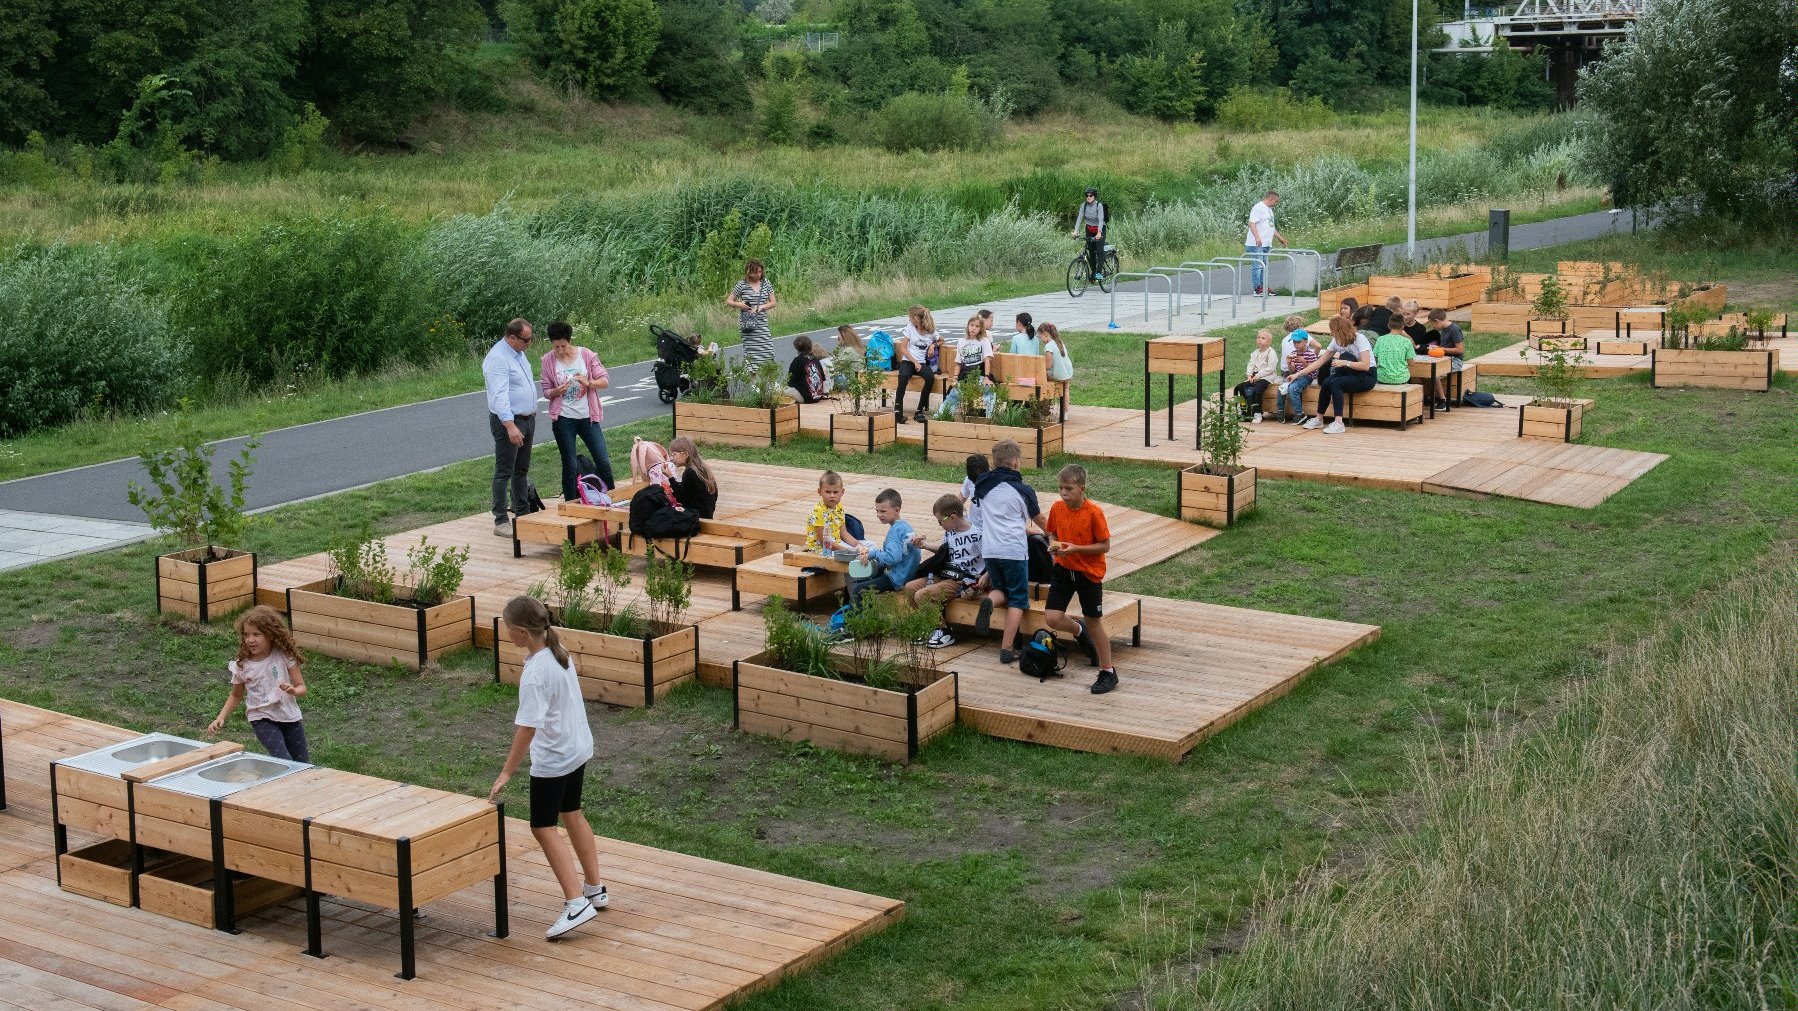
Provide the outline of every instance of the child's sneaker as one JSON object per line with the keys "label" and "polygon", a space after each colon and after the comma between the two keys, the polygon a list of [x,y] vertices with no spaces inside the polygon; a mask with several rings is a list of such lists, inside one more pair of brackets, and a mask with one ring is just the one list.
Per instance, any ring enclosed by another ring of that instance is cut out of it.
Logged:
{"label": "child's sneaker", "polygon": [[1253,424],[1260,424],[1264,421],[1264,416],[1262,412],[1257,411],[1252,415],[1251,422]]}
{"label": "child's sneaker", "polygon": [[1324,423],[1319,417],[1309,417],[1303,422],[1302,427],[1307,430],[1315,430],[1323,427]]}
{"label": "child's sneaker", "polygon": [[1324,434],[1343,434],[1346,430],[1344,424],[1341,419],[1336,419],[1323,429]]}
{"label": "child's sneaker", "polygon": [[1302,425],[1309,420],[1309,416],[1301,412],[1290,417],[1287,423],[1294,425]]}
{"label": "child's sneaker", "polygon": [[1100,671],[1094,683],[1089,689],[1091,693],[1096,695],[1109,693],[1118,686],[1118,678],[1114,668],[1105,668]]}
{"label": "child's sneaker", "polygon": [[1016,652],[1008,648],[1001,648],[999,654],[1000,661],[1004,665],[1009,665],[1017,662],[1017,656]]}
{"label": "child's sneaker", "polygon": [[930,635],[925,644],[929,649],[937,649],[947,647],[955,644],[956,640],[948,628],[939,627]]}
{"label": "child's sneaker", "polygon": [[602,885],[583,885],[583,896],[597,909],[605,909],[609,904],[609,897],[606,886]]}
{"label": "child's sneaker", "polygon": [[1088,633],[1084,622],[1077,622],[1078,630],[1076,638],[1076,643],[1088,659],[1090,666],[1098,666],[1096,645]]}
{"label": "child's sneaker", "polygon": [[597,910],[592,901],[584,897],[566,903],[561,913],[546,931],[546,939],[554,940],[575,928],[593,919],[597,914]]}
{"label": "child's sneaker", "polygon": [[989,596],[983,596],[980,601],[974,625],[974,630],[976,635],[984,638],[990,634],[991,619],[994,608],[993,602]]}

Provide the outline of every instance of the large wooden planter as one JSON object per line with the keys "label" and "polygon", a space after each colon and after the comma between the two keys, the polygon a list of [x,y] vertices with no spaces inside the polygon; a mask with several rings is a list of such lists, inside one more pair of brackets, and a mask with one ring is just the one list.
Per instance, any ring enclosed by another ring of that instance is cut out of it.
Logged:
{"label": "large wooden planter", "polygon": [[1702,308],[1714,313],[1720,313],[1727,301],[1728,288],[1726,284],[1716,283],[1702,285],[1685,297],[1676,299],[1671,304],[1677,308]]}
{"label": "large wooden planter", "polygon": [[1405,276],[1374,276],[1369,278],[1367,288],[1370,300],[1377,303],[1395,295],[1403,299],[1414,299],[1423,307],[1455,310],[1479,302],[1489,282],[1489,277],[1476,273],[1462,273],[1445,276],[1425,273]]}
{"label": "large wooden planter", "polygon": [[896,415],[890,411],[871,411],[862,415],[835,413],[830,415],[830,438],[833,451],[845,454],[872,453],[897,442],[898,421]]}
{"label": "large wooden planter", "polygon": [[1336,314],[1342,300],[1349,298],[1355,298],[1359,306],[1369,304],[1369,285],[1365,282],[1352,284],[1339,286],[1321,290],[1318,294],[1320,315],[1325,319]]}
{"label": "large wooden planter", "polygon": [[673,431],[675,436],[688,436],[699,442],[748,447],[770,446],[791,438],[798,433],[800,425],[800,410],[797,404],[787,403],[775,408],[746,407],[729,404],[696,404],[677,399],[673,413]]}
{"label": "large wooden planter", "polygon": [[1581,435],[1582,416],[1588,402],[1576,401],[1569,406],[1550,406],[1533,403],[1520,408],[1518,436],[1543,438],[1571,443]]}
{"label": "large wooden planter", "polygon": [[154,562],[158,613],[181,614],[204,622],[254,603],[258,557],[253,553],[209,546],[159,556]]}
{"label": "large wooden planter", "polygon": [[1017,442],[1022,451],[1021,468],[1038,469],[1051,456],[1061,453],[1063,448],[1063,425],[1049,424],[1042,427],[992,425],[984,422],[948,422],[927,418],[924,433],[924,450],[927,461],[943,463],[962,463],[971,454],[990,454],[994,443],[1007,439]]}
{"label": "large wooden planter", "polygon": [[1705,387],[1760,391],[1769,391],[1773,376],[1778,367],[1778,352],[1773,350],[1753,350],[1729,351],[1661,348],[1653,350],[1650,370],[1651,386],[1657,388],[1675,386]]}
{"label": "large wooden planter", "polygon": [[1196,465],[1183,469],[1179,474],[1177,492],[1177,508],[1180,519],[1225,528],[1253,508],[1256,496],[1257,472],[1254,467],[1243,467],[1230,474],[1210,474]]}
{"label": "large wooden planter", "polygon": [[[695,679],[698,665],[698,625],[685,625],[636,638],[557,627],[558,639],[571,656],[584,698],[612,705],[649,708],[677,684]],[[502,616],[493,618],[494,652],[494,675],[496,683],[518,685],[527,653],[511,642]]]}
{"label": "large wooden planter", "polygon": [[[957,722],[958,676],[955,672],[912,671],[917,682],[898,690],[876,688],[851,680],[835,680],[791,672],[767,665],[765,651],[733,663],[734,725],[740,730],[908,763],[928,741],[949,730]],[[841,657],[836,666],[847,675],[853,675],[853,660]]]}
{"label": "large wooden planter", "polygon": [[[444,653],[473,645],[474,597],[459,595],[432,607],[421,608],[403,604],[383,604],[332,595],[336,580],[328,578],[288,589],[286,596],[287,614],[298,645],[340,659],[377,664],[397,663],[418,670]],[[403,599],[409,592],[409,588],[395,588]]]}

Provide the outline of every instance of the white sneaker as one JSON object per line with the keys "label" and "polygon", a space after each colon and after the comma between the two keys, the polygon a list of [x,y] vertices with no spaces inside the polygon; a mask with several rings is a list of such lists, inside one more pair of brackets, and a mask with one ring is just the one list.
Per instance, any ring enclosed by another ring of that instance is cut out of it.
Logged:
{"label": "white sneaker", "polygon": [[597,909],[605,909],[609,904],[609,896],[606,888],[603,884],[598,886],[588,885],[583,885],[583,896]]}
{"label": "white sneaker", "polygon": [[563,911],[546,932],[546,939],[554,940],[571,930],[591,920],[598,914],[592,901],[584,898],[579,901],[578,907],[565,904]]}
{"label": "white sneaker", "polygon": [[1341,434],[1345,432],[1345,426],[1341,420],[1338,419],[1333,421],[1323,429],[1324,434]]}
{"label": "white sneaker", "polygon": [[1324,424],[1320,418],[1313,416],[1304,422],[1302,427],[1307,430],[1315,430],[1323,427]]}
{"label": "white sneaker", "polygon": [[927,648],[936,649],[954,645],[956,640],[952,633],[946,628],[937,628],[926,641]]}
{"label": "white sneaker", "polygon": [[1253,414],[1251,421],[1252,424],[1260,424],[1263,420],[1263,413],[1258,411]]}

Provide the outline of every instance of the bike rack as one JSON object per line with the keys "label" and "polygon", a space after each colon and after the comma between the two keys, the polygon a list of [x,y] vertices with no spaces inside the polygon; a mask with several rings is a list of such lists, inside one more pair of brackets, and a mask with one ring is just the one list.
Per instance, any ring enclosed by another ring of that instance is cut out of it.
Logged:
{"label": "bike rack", "polygon": [[[1263,267],[1263,289],[1261,311],[1266,313],[1267,285],[1267,260],[1258,260],[1257,256],[1224,256],[1216,259],[1250,265],[1260,262]],[[1233,277],[1233,295],[1240,277]]]}
{"label": "bike rack", "polygon": [[1115,313],[1116,309],[1117,282],[1125,278],[1139,278],[1144,280],[1143,302],[1144,306],[1144,320],[1148,321],[1150,313],[1150,288],[1148,281],[1154,279],[1162,280],[1166,285],[1168,321],[1168,330],[1171,334],[1173,327],[1173,281],[1168,275],[1143,271],[1131,272],[1125,271],[1113,275],[1114,284],[1110,293],[1110,321],[1107,329],[1118,329]]}
{"label": "bike rack", "polygon": [[[1154,266],[1147,268],[1147,272],[1164,274],[1173,278],[1175,291],[1175,316],[1183,315],[1183,276],[1188,273],[1197,274],[1204,278],[1205,272],[1199,269],[1186,267]],[[1205,288],[1208,294],[1209,284],[1208,278],[1205,282]],[[1201,322],[1203,322],[1203,307],[1201,307]]]}
{"label": "bike rack", "polygon": [[[1237,315],[1237,265],[1218,259],[1204,261],[1185,261],[1179,266],[1183,267],[1202,266],[1229,270],[1231,274],[1231,316],[1233,320]],[[1205,294],[1207,305],[1212,296],[1208,271],[1206,277]],[[1201,321],[1205,315],[1205,309],[1201,308]]]}
{"label": "bike rack", "polygon": [[[1290,298],[1293,308],[1298,307],[1297,276],[1298,257],[1309,251],[1289,249],[1282,250],[1270,250],[1266,255],[1270,257],[1280,257],[1288,260],[1292,265],[1294,274],[1289,285]],[[1271,262],[1266,273],[1266,290],[1272,290]]]}
{"label": "bike rack", "polygon": [[[1316,261],[1313,280],[1316,291],[1322,291],[1322,274],[1324,269],[1324,254],[1320,251],[1313,249],[1301,247],[1286,247],[1284,252],[1299,256],[1309,256]],[[1296,296],[1297,287],[1295,283],[1293,287]]]}

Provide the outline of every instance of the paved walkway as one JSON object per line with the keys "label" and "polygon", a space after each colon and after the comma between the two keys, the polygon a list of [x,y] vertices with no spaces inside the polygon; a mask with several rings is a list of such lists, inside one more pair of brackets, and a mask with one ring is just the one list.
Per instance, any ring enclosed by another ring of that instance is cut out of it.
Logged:
{"label": "paved walkway", "polygon": [[[249,509],[259,511],[489,455],[493,451],[480,391],[271,431],[264,435],[247,498]],[[1188,332],[1274,318],[1314,306],[1314,300],[1241,296],[1232,315],[1228,271],[1212,272],[1213,299],[1202,314],[1198,296],[1187,295],[1170,322],[1158,282],[1145,315],[1142,281],[1124,282],[1117,295],[1114,320],[1111,298],[1093,289],[1077,300],[1060,291],[935,312],[940,327],[953,335],[979,307],[993,310],[1003,336],[1018,311],[1072,330],[1103,329],[1114,321],[1121,330]],[[0,512],[103,521],[80,531],[73,527],[44,532],[59,538],[86,537],[80,550],[97,550],[142,539],[142,514],[125,499],[128,480],[145,478],[137,460],[126,459],[0,483]],[[1513,227],[1510,248],[1522,251],[1631,230],[1628,212],[1598,212]],[[606,399],[605,422],[611,427],[660,415],[668,409],[656,397],[650,362],[611,367],[612,386]],[[1463,249],[1474,257],[1484,252],[1484,232],[1418,240],[1418,259]],[[0,548],[0,570],[58,556]],[[215,460],[219,480],[225,479],[225,465],[246,439],[220,440]],[[552,464],[535,475],[547,495],[556,493],[560,476]],[[1290,268],[1277,260],[1269,265],[1274,285],[1286,284]],[[901,317],[859,324],[859,330],[904,325]],[[553,442],[548,423],[538,425],[536,442]],[[1386,247],[1387,259],[1403,256],[1402,244]],[[835,330],[822,330],[811,335],[831,342]],[[1246,289],[1246,274],[1235,279]]]}

